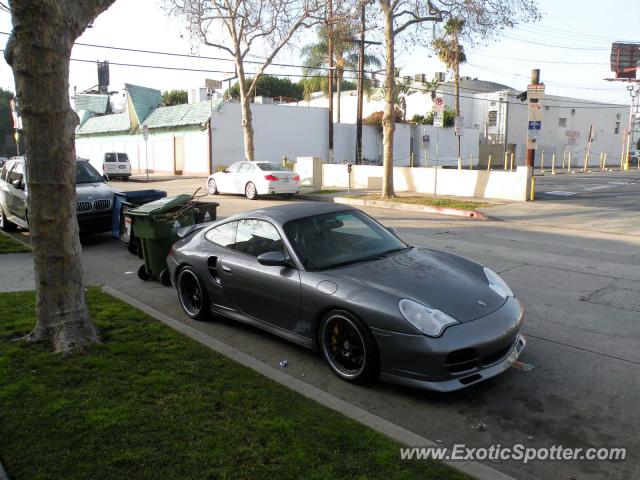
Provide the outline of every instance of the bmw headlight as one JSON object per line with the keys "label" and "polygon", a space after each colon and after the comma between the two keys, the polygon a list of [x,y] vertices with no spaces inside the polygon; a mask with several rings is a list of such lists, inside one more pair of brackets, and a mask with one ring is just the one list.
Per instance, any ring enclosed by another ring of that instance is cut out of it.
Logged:
{"label": "bmw headlight", "polygon": [[413,326],[426,335],[435,337],[439,336],[446,327],[452,324],[459,323],[454,318],[439,310],[431,308],[408,299],[402,299],[399,303],[399,308],[402,314]]}
{"label": "bmw headlight", "polygon": [[502,297],[514,297],[514,294],[510,288],[504,280],[496,273],[490,269],[484,266],[484,272],[489,283],[489,287]]}

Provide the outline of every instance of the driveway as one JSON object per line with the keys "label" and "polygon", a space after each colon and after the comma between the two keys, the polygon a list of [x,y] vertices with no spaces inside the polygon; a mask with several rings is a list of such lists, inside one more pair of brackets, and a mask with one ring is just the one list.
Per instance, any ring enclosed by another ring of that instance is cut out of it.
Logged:
{"label": "driveway", "polygon": [[[109,285],[228,344],[276,368],[282,359],[288,359],[287,373],[425,437],[450,446],[459,442],[477,448],[497,443],[505,447],[519,442],[529,447],[627,447],[627,461],[613,463],[591,462],[532,462],[526,465],[513,462],[491,463],[492,467],[519,479],[603,479],[640,477],[640,414],[637,408],[640,396],[640,236],[628,234],[637,228],[637,216],[618,218],[615,205],[605,201],[589,207],[599,215],[618,219],[594,229],[588,217],[573,216],[576,205],[562,201],[547,200],[531,204],[514,204],[489,211],[497,219],[485,222],[379,209],[364,209],[386,225],[394,226],[407,242],[455,252],[486,264],[502,274],[525,305],[528,345],[522,356],[522,367],[460,392],[441,394],[378,383],[368,387],[354,387],[336,378],[317,355],[254,328],[223,319],[202,323],[190,321],[181,313],[174,290],[139,280],[135,273],[141,260],[128,254],[122,243],[106,235],[94,237],[84,244],[84,265],[86,282]],[[219,196],[221,218],[240,211],[280,203],[279,199],[250,201],[238,197]],[[127,189],[160,188],[176,193],[191,193],[202,181],[177,180],[160,184],[128,184]]]}

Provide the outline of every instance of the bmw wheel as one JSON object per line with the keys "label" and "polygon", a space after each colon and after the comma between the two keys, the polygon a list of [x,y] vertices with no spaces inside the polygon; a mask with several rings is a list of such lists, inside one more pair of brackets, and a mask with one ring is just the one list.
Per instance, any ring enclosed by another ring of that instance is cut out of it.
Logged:
{"label": "bmw wheel", "polygon": [[344,311],[333,311],[326,315],[320,324],[319,338],[320,348],[323,356],[333,372],[341,378],[352,383],[364,383],[378,376],[379,366],[378,352],[374,338],[366,326],[354,316]]}
{"label": "bmw wheel", "polygon": [[248,182],[245,188],[245,193],[246,197],[250,200],[255,200],[257,197],[257,191],[255,186],[252,182]]}
{"label": "bmw wheel", "polygon": [[219,193],[215,180],[212,178],[211,177],[208,181],[207,185],[209,193],[212,195],[216,195]]}
{"label": "bmw wheel", "polygon": [[206,287],[193,267],[187,266],[180,270],[177,276],[176,283],[179,298],[182,309],[189,317],[198,320],[202,320],[207,318],[210,314],[210,309]]}
{"label": "bmw wheel", "polygon": [[15,231],[16,229],[16,224],[15,224],[7,219],[1,206],[0,207],[0,228],[1,230],[6,232]]}

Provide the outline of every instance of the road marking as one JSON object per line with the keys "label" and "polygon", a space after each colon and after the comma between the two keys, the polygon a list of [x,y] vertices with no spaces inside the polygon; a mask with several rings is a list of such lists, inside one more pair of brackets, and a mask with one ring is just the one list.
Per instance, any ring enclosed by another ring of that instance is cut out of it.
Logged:
{"label": "road marking", "polygon": [[623,181],[609,181],[611,182],[607,182],[611,185],[615,185],[622,186],[631,184],[631,182]]}
{"label": "road marking", "polygon": [[578,192],[557,191],[551,191],[547,192],[543,192],[550,195],[563,196],[569,196],[574,195]]}

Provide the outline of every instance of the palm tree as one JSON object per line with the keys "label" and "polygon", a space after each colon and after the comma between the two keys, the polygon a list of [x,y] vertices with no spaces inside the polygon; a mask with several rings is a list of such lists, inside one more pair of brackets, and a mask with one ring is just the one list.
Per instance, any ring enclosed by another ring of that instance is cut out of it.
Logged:
{"label": "palm tree", "polygon": [[449,18],[444,26],[444,36],[434,40],[433,47],[438,56],[448,69],[454,73],[454,89],[455,101],[454,112],[456,116],[460,115],[460,103],[459,99],[460,75],[459,69],[461,63],[466,63],[466,55],[464,51],[464,47],[459,43],[459,37],[465,24],[465,20],[460,18]]}
{"label": "palm tree", "polygon": [[[334,76],[338,98],[337,111],[337,122],[340,123],[341,86],[345,71],[357,72],[358,68],[358,43],[354,26],[348,23],[341,23],[332,27]],[[327,28],[323,27],[318,30],[318,41],[302,48],[301,53],[303,59],[303,72],[307,81],[305,81],[305,98],[309,98],[310,94],[319,86],[324,91],[328,90],[328,83],[326,78],[319,79],[319,76],[323,75],[329,63],[329,42]],[[374,55],[364,54],[364,66],[380,68],[381,63],[380,59]],[[369,93],[372,85],[370,79],[364,77],[364,88]],[[316,79],[321,81],[314,81]]]}

